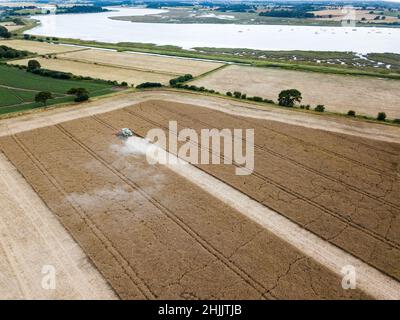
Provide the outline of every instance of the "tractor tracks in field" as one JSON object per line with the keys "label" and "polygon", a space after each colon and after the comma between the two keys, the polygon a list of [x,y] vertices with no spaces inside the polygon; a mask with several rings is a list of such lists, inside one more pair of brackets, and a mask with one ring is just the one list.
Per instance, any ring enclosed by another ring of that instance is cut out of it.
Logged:
{"label": "tractor tracks in field", "polygon": [[[342,249],[338,247],[330,241],[322,238],[317,234],[311,231],[306,231],[304,227],[278,211],[271,209],[279,215],[283,217],[295,225],[302,229],[306,232],[309,232],[318,238],[330,245],[338,249],[334,250],[342,250],[351,256],[351,253],[347,253],[345,249]],[[196,169],[213,178],[227,186],[235,190],[241,194],[243,194],[241,190],[232,185],[215,175],[206,171],[200,167],[196,167]],[[371,270],[380,270],[376,272],[381,272],[386,276],[393,280],[397,280],[395,277],[381,268],[369,262],[362,258],[354,258],[356,259],[360,259],[361,263],[365,263],[368,267],[373,269]],[[95,116],[95,120],[104,125],[108,127],[115,132],[118,129],[113,126],[104,120],[100,119]],[[267,206],[258,202],[258,200],[251,196],[244,193],[249,199],[258,203],[263,206],[269,210],[272,210]],[[144,137],[136,132],[134,133],[143,138]],[[313,252],[311,256],[314,257],[315,252]],[[285,240],[285,237],[280,237],[284,240]],[[356,257],[359,255],[355,255]],[[337,270],[334,271],[337,272]]]}
{"label": "tractor tracks in field", "polygon": [[64,196],[64,198],[68,200],[72,208],[100,242],[105,250],[118,262],[122,270],[125,274],[135,285],[138,290],[148,299],[158,298],[147,286],[145,282],[141,279],[131,267],[127,260],[125,259],[113,245],[109,238],[105,235],[89,217],[82,212],[84,212],[79,205],[72,200],[54,177],[48,172],[40,161],[28,148],[16,135],[12,135],[13,139],[38,170],[42,173],[58,192]]}
{"label": "tractor tracks in field", "polygon": [[[144,190],[128,177],[112,166],[92,149],[77,138],[71,133],[66,130],[61,124],[55,126],[69,138],[118,177],[125,183],[138,192],[148,201],[157,208],[169,219],[183,230],[187,234],[192,238],[206,251],[213,256],[230,270],[254,289],[265,299],[272,299],[276,298],[270,293],[268,293],[269,289],[262,284],[241,268],[231,261],[221,252],[217,249],[192,228],[168,208],[164,206],[161,202],[157,200]],[[103,121],[94,115],[92,118],[102,125],[107,127],[115,133],[117,129],[109,124]]]}
{"label": "tractor tracks in field", "polygon": [[[327,214],[354,228],[391,247],[400,250],[400,245],[384,237],[372,230],[367,229],[363,226],[335,212],[321,204],[317,203],[311,199],[310,199],[295,191],[290,189],[258,172],[254,169],[252,175],[263,182],[273,186],[278,189],[297,198]],[[168,133],[170,129],[154,121],[137,114],[124,108],[124,111],[149,123],[158,128],[164,128]],[[242,193],[242,191],[232,184],[219,178],[213,174],[205,171],[199,167],[195,166],[199,169],[219,180],[222,181]],[[293,222],[299,225],[298,222],[297,222],[283,213],[273,208],[269,208],[275,211],[291,220]],[[221,163],[224,163],[224,157],[220,154],[214,153],[221,158]],[[232,160],[233,165],[238,168],[243,168],[233,161]],[[258,202],[260,201],[247,193],[249,197]],[[207,148],[202,148],[211,154],[212,152]],[[199,148],[201,148],[198,144],[194,144]],[[264,206],[268,207],[263,203]],[[301,227],[305,226],[300,225]],[[176,134],[176,132],[172,134]]]}
{"label": "tractor tracks in field", "polygon": [[[400,211],[400,205],[387,200],[383,199],[368,192],[360,189],[353,185],[324,173],[314,169],[294,159],[290,158],[286,155],[283,155],[267,147],[255,144],[254,147],[260,151],[264,151],[281,160],[292,163],[294,165],[314,174],[344,186],[349,189],[353,191],[363,195],[375,201],[379,202],[392,208],[392,209]],[[179,112],[175,110],[170,110],[167,106],[163,106],[163,110],[167,110],[171,115],[177,114],[182,117],[190,120],[195,123],[203,124],[207,128],[211,128],[222,129],[221,127],[217,127],[198,119],[196,119],[186,114]],[[162,117],[166,117],[158,111],[153,111]],[[240,139],[244,142],[246,142],[244,138]],[[254,126],[251,122],[246,122]],[[238,139],[236,136],[234,139]],[[364,165],[363,168],[367,168]]]}
{"label": "tractor tracks in field", "polygon": [[[346,156],[334,151],[315,144],[311,142],[304,140],[299,137],[294,136],[287,133],[284,133],[261,124],[257,124],[263,129],[272,132],[278,135],[283,136],[289,139],[295,140],[305,145],[311,146],[311,147],[327,154],[341,159],[354,164],[361,167],[366,168],[375,172],[379,174],[383,174],[391,177],[396,178],[396,175],[380,169],[373,166],[368,165],[362,162],[352,158]],[[253,126],[256,124],[247,119],[246,115],[234,115],[228,112],[225,112],[221,110],[210,109],[214,111],[221,112],[225,115],[232,119],[237,120],[240,116],[240,120],[245,122]],[[398,155],[389,151],[380,149],[365,143],[359,143],[365,145],[365,147],[378,152],[384,152],[388,154],[394,156]],[[338,137],[346,141],[353,141],[349,138],[347,138],[340,134],[328,131],[323,132],[333,136]],[[264,119],[256,118],[252,119],[260,122]],[[162,106],[164,107],[168,110],[168,106]],[[318,128],[313,130],[319,130]],[[201,122],[197,120],[195,121]]]}

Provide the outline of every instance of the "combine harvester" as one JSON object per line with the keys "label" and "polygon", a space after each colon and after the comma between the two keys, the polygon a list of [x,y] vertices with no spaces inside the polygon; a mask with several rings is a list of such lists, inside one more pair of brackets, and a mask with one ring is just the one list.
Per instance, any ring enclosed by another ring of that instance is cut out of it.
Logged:
{"label": "combine harvester", "polygon": [[122,128],[121,130],[117,132],[116,136],[121,138],[125,138],[126,139],[133,136],[133,132],[128,128]]}

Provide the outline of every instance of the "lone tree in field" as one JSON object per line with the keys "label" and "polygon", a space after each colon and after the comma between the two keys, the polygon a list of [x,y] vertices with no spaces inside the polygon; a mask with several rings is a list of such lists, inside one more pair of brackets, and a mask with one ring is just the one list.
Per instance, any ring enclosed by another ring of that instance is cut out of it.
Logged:
{"label": "lone tree in field", "polygon": [[385,121],[386,117],[386,113],[384,112],[379,112],[377,116],[377,120],[381,121]]}
{"label": "lone tree in field", "polygon": [[35,102],[39,102],[44,104],[45,106],[48,100],[53,98],[51,92],[47,92],[47,91],[45,92],[39,92],[35,97]]}
{"label": "lone tree in field", "polygon": [[302,97],[301,92],[296,89],[288,89],[290,90],[285,90],[281,91],[278,97],[278,99],[279,105],[287,107],[293,107],[296,101],[297,102],[301,103]]}
{"label": "lone tree in field", "polygon": [[81,102],[86,101],[89,99],[89,95],[88,91],[84,88],[70,88],[72,89],[68,90],[67,94],[76,95],[75,102]]}
{"label": "lone tree in field", "polygon": [[28,63],[27,67],[27,71],[31,71],[33,70],[40,69],[41,67],[40,63],[36,60],[29,60]]}
{"label": "lone tree in field", "polygon": [[11,37],[11,33],[8,31],[6,27],[0,25],[0,37],[5,38],[9,38]]}

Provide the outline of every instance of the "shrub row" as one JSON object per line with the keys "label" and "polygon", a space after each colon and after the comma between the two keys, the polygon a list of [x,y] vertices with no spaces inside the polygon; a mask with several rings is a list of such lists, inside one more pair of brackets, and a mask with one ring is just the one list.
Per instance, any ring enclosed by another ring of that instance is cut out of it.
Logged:
{"label": "shrub row", "polygon": [[56,71],[40,68],[35,68],[37,69],[27,70],[27,71],[32,73],[35,74],[47,77],[51,77],[51,78],[68,80],[74,78],[73,74],[64,72]]}
{"label": "shrub row", "polygon": [[211,89],[212,90],[207,89],[204,87],[199,87],[194,85],[190,85],[181,83],[177,83],[174,87],[176,88],[180,88],[193,91],[205,92],[219,94],[221,93],[217,92],[216,91]]}
{"label": "shrub row", "polygon": [[[227,91],[226,94],[227,96],[232,97],[239,99],[243,99],[257,102],[261,102],[271,104],[277,104],[273,100],[267,99],[257,96],[249,97],[245,94],[238,91],[232,92]],[[174,87],[176,88],[180,88],[194,91],[205,92],[211,93],[220,94],[214,90],[210,90],[203,87],[198,87],[194,85],[185,85],[181,83],[177,83]],[[385,121],[387,115],[383,112],[379,112],[376,119],[380,121]],[[320,112],[325,112],[325,106],[320,104],[315,107],[313,111]],[[311,106],[309,104],[305,105],[300,105],[299,108],[301,109],[310,110]],[[356,112],[353,110],[349,110],[347,113],[348,116],[356,117]],[[398,124],[400,124],[400,119],[395,119],[391,122]]]}
{"label": "shrub row", "polygon": [[0,45],[0,59],[11,59],[25,57],[31,54],[29,53],[31,52],[18,50],[2,45]]}
{"label": "shrub row", "polygon": [[142,83],[136,86],[136,88],[140,89],[149,88],[162,87],[162,84],[161,83],[153,82],[146,82]]}
{"label": "shrub row", "polygon": [[[387,116],[385,112],[379,112],[377,115],[376,120],[381,121],[386,121],[386,118]],[[347,115],[352,117],[356,117],[356,112],[353,110],[349,110],[347,113]],[[400,124],[400,119],[393,119],[392,122],[396,124]],[[364,118],[369,119],[369,117],[365,116],[364,117]]]}
{"label": "shrub row", "polygon": [[237,91],[233,92],[234,93],[228,91],[227,93],[226,91],[226,95],[230,97],[234,97],[238,99],[244,99],[257,102],[260,102],[274,104],[276,103],[272,100],[263,98],[258,96],[248,97],[247,94]]}
{"label": "shrub row", "polygon": [[193,79],[193,76],[190,74],[186,74],[182,76],[180,76],[178,77],[170,80],[169,82],[171,86],[177,86],[175,85],[180,84]]}
{"label": "shrub row", "polygon": [[[40,65],[35,68],[30,68],[26,66],[20,65],[11,65],[11,67],[15,67],[19,69],[27,71],[37,75],[59,79],[70,80],[70,79],[75,80],[83,80],[92,81],[105,84],[119,86],[124,86],[124,87],[128,86],[127,82],[118,83],[118,81],[98,79],[87,76],[78,76],[71,73],[68,73],[41,68]],[[36,60],[30,60],[27,65],[32,61]]]}

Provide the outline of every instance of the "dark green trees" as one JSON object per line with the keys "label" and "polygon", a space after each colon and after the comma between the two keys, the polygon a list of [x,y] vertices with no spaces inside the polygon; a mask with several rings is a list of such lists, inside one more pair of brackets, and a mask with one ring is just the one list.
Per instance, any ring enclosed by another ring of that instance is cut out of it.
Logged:
{"label": "dark green trees", "polygon": [[41,68],[41,67],[40,63],[36,60],[29,60],[28,63],[27,67],[27,71],[32,72],[30,71],[36,70]]}
{"label": "dark green trees", "polygon": [[296,101],[297,102],[301,102],[302,98],[301,92],[296,89],[287,89],[289,90],[285,90],[281,91],[278,97],[278,99],[279,105],[289,107],[293,107]]}
{"label": "dark green trees", "polygon": [[70,88],[72,89],[68,90],[67,94],[76,95],[75,102],[81,102],[86,101],[89,99],[89,95],[88,91],[84,88]]}
{"label": "dark green trees", "polygon": [[9,38],[11,37],[11,33],[8,31],[6,27],[0,25],[0,37],[5,38]]}
{"label": "dark green trees", "polygon": [[44,104],[45,106],[47,102],[47,100],[52,99],[52,95],[51,92],[43,91],[44,92],[39,92],[35,97],[35,102],[39,102]]}

